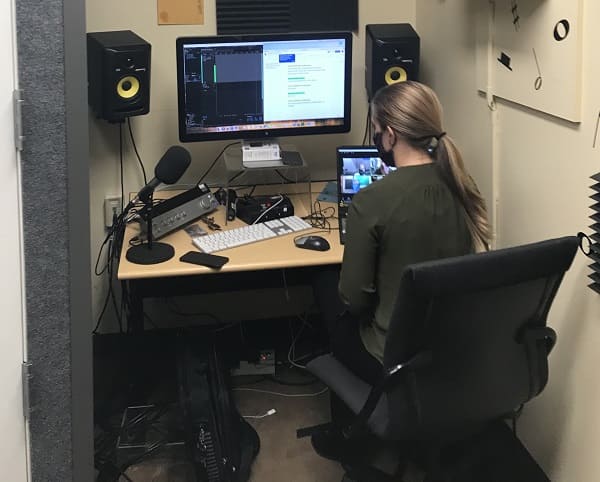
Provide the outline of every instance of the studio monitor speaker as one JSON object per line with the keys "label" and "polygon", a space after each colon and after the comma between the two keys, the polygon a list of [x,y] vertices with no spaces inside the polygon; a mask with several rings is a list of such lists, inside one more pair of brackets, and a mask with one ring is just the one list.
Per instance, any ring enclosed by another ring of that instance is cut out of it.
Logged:
{"label": "studio monitor speaker", "polygon": [[131,31],[115,31],[88,33],[87,38],[88,72],[88,98],[89,104],[96,116],[111,122],[119,122],[130,116],[142,115],[149,113],[150,89],[150,68],[151,48],[150,44]]}
{"label": "studio monitor speaker", "polygon": [[419,68],[420,38],[410,24],[371,24],[366,26],[366,56],[365,60],[366,70],[366,87],[369,101],[382,86],[409,80],[418,80]]}

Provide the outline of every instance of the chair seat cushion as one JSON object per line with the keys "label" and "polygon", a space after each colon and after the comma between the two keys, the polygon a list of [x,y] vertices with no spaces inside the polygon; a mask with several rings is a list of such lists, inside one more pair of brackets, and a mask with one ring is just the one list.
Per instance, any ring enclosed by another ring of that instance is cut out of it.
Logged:
{"label": "chair seat cushion", "polygon": [[[329,387],[355,414],[359,413],[367,399],[372,387],[354,374],[344,365],[331,355],[324,355],[314,359],[307,364],[307,369]],[[376,408],[368,421],[368,427],[374,434],[382,438],[388,438],[389,422],[388,405],[385,393],[381,398]]]}

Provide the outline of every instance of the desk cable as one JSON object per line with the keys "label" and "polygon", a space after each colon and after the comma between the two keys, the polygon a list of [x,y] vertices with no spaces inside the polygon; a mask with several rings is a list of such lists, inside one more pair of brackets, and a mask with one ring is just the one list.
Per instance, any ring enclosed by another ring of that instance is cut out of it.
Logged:
{"label": "desk cable", "polygon": [[[371,140],[371,133],[372,125],[370,120],[371,118],[371,105],[369,101],[368,106],[364,134],[363,136],[362,145],[365,145],[370,144]],[[367,144],[367,140],[369,141]]]}
{"label": "desk cable", "polygon": [[280,194],[278,200],[272,205],[267,209],[260,214],[253,222],[252,224],[256,224],[259,223],[262,218],[268,213],[284,201],[284,196]]}
{"label": "desk cable", "polygon": [[143,175],[144,185],[148,184],[147,177],[144,165],[138,151],[132,130],[131,124],[130,117],[127,117],[127,121],[128,129],[130,136],[131,142]]}
{"label": "desk cable", "polygon": [[[108,281],[107,293],[100,313],[93,331],[95,335],[111,301],[117,318],[120,332],[123,333],[123,315],[128,309],[127,296],[124,288],[122,289],[120,302],[117,298],[113,284],[113,279],[115,272],[115,266],[121,251],[125,227],[138,213],[138,209],[134,208],[128,213],[113,216],[113,222],[100,246],[93,273],[97,276],[107,275]],[[124,195],[124,171],[123,146],[124,142],[123,135],[123,123],[119,123],[119,154],[121,201],[121,211],[123,211]],[[145,184],[147,184],[147,177],[144,165],[138,151],[133,132],[130,119],[128,117],[127,124],[130,138]],[[103,267],[99,268],[100,260],[106,248],[106,261]]]}
{"label": "desk cable", "polygon": [[320,201],[316,200],[313,204],[311,210],[311,214],[302,218],[314,227],[328,232],[339,229],[339,228],[331,226],[330,219],[337,219],[335,215],[335,208],[331,206],[328,206],[322,209]]}
{"label": "desk cable", "polygon": [[236,141],[228,144],[222,149],[212,162],[208,168],[200,178],[196,184],[199,184],[203,182],[203,181],[210,172],[227,149],[232,146],[240,143],[240,141]]}

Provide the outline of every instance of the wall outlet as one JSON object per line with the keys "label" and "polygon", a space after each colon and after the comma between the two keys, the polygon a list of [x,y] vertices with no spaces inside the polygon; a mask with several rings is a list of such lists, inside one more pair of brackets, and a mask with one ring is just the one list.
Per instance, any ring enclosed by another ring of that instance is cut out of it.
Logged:
{"label": "wall outlet", "polygon": [[111,227],[113,224],[113,219],[121,213],[122,205],[121,196],[117,195],[112,196],[106,196],[104,200],[104,221],[107,228]]}

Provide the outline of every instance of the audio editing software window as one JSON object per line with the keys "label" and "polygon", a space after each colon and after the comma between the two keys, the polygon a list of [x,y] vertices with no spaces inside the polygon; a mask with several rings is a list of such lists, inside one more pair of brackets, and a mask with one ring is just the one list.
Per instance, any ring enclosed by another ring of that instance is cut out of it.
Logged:
{"label": "audio editing software window", "polygon": [[345,51],[343,39],[326,39],[317,41],[310,40],[186,45],[184,51],[186,124],[189,131],[218,132],[327,125],[342,125],[344,120],[344,95]]}
{"label": "audio editing software window", "polygon": [[263,124],[262,81],[262,45],[240,46],[224,46],[210,47],[190,47],[185,52],[185,78],[188,127],[199,126],[205,127],[231,125]]}

